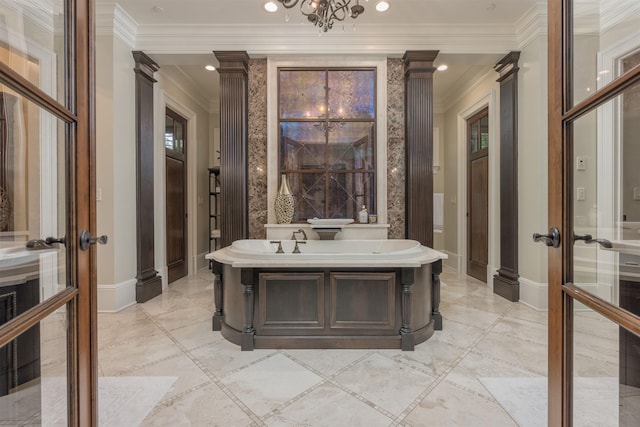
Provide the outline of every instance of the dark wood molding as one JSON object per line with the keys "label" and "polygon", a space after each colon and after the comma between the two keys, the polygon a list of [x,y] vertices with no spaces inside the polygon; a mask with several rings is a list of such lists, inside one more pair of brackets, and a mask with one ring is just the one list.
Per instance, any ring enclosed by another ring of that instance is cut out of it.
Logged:
{"label": "dark wood molding", "polygon": [[162,280],[155,268],[154,243],[154,110],[153,84],[157,81],[152,76],[160,68],[153,60],[141,51],[132,52],[135,62],[135,80],[136,174],[136,209],[137,264],[136,301],[142,303],[162,293]]}
{"label": "dark wood molding", "polygon": [[442,259],[432,263],[432,316],[435,330],[443,330],[443,320],[441,312],[439,311],[440,297],[440,275],[442,272]]}
{"label": "dark wood molding", "polygon": [[513,50],[503,58],[494,66],[494,70],[499,73],[500,95],[500,226],[500,267],[494,277],[494,293],[512,301],[519,301],[518,246],[518,104],[518,61],[521,53]]}
{"label": "dark wood molding", "polygon": [[433,63],[439,51],[407,51],[403,57],[405,70],[405,146],[406,172],[405,191],[406,195],[405,232],[407,238],[416,240],[426,246],[433,247],[433,84],[433,74],[435,70]]}
{"label": "dark wood molding", "polygon": [[220,198],[220,247],[226,247],[236,240],[247,238],[248,234],[248,77],[249,56],[245,51],[213,51],[219,62],[218,72],[220,76],[220,163],[221,167],[220,180],[221,193]]}

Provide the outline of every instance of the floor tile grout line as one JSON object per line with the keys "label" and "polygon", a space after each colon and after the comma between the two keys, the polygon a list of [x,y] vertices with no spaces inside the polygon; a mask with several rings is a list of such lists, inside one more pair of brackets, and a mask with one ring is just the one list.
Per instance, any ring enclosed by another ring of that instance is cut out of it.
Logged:
{"label": "floor tile grout line", "polygon": [[155,319],[145,311],[143,310],[145,314],[157,327],[163,331],[168,338],[174,342],[177,347],[181,350],[183,354],[189,358],[219,389],[229,397],[231,401],[235,404],[250,418],[259,425],[263,425],[263,423],[259,416],[256,414],[237,396],[212,372],[181,343],[163,326]]}
{"label": "floor tile grout line", "polygon": [[509,306],[491,325],[489,325],[483,333],[473,341],[469,348],[464,351],[464,353],[457,357],[455,361],[448,366],[440,375],[436,377],[436,380],[429,385],[412,403],[408,405],[405,409],[394,421],[402,422],[438,385],[442,383],[445,379],[467,356],[491,331],[506,315],[511,309]]}

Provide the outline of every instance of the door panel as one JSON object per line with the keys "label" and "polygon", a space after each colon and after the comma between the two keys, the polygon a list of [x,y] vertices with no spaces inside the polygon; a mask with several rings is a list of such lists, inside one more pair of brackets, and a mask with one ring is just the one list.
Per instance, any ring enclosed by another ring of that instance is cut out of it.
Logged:
{"label": "door panel", "polygon": [[[550,0],[549,5],[549,163],[549,226],[559,228],[561,243],[549,251],[549,425],[595,424],[638,425],[640,415],[637,401],[640,391],[636,379],[640,357],[640,311],[637,292],[640,283],[637,270],[640,266],[640,237],[636,211],[640,198],[640,174],[637,159],[640,152],[640,113],[640,69],[636,56],[640,50],[640,16],[628,6],[635,2],[586,2],[567,0]],[[586,22],[601,22],[593,31],[584,31]]]}
{"label": "door panel", "polygon": [[96,361],[96,293],[95,250],[79,250],[79,237],[84,229],[95,233],[94,65],[92,36],[94,29],[93,2],[86,0],[56,0],[48,2],[0,2],[0,171],[0,396],[0,424],[27,425],[46,423],[62,425],[96,425],[97,376]]}
{"label": "door panel", "polygon": [[168,282],[170,283],[187,274],[186,267],[186,239],[184,222],[186,214],[184,200],[184,190],[185,186],[184,177],[184,165],[182,161],[166,156],[166,196],[167,208],[166,212],[167,218],[167,252]]}
{"label": "door panel", "polygon": [[488,248],[488,162],[488,156],[471,161],[470,168],[470,206],[469,229],[469,251],[468,274],[484,282],[487,280]]}

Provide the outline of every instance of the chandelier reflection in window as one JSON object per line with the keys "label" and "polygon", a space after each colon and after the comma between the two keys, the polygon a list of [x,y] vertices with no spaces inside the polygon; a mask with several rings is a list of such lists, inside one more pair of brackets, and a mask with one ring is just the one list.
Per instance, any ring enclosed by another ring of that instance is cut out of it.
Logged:
{"label": "chandelier reflection in window", "polygon": [[331,132],[332,132],[345,126],[345,122],[318,122],[313,124],[314,127],[324,133]]}
{"label": "chandelier reflection in window", "polygon": [[334,20],[342,22],[348,17],[355,19],[364,12],[364,6],[358,4],[360,0],[356,0],[354,5],[350,5],[354,0],[277,0],[287,9],[295,7],[299,2],[301,13],[312,23],[324,32],[326,32],[334,26]]}

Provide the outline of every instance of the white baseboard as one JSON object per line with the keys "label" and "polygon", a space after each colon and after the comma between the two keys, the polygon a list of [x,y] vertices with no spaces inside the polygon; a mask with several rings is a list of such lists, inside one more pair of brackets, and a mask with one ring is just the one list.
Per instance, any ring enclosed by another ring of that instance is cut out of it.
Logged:
{"label": "white baseboard", "polygon": [[196,272],[200,271],[203,267],[204,268],[208,267],[208,262],[205,258],[205,256],[210,252],[206,251],[201,253],[197,255],[197,257],[195,261],[196,268]]}
{"label": "white baseboard", "polygon": [[132,279],[116,284],[98,284],[97,287],[98,295],[97,293],[98,312],[117,312],[136,303],[136,279]]}
{"label": "white baseboard", "polygon": [[461,272],[460,257],[460,255],[444,250],[439,250],[442,252],[448,255],[448,258],[443,261],[444,265],[448,266],[454,269],[458,272]]}
{"label": "white baseboard", "polygon": [[494,276],[497,274],[499,267],[495,267],[491,265],[487,265],[487,285],[493,292],[494,286]]}
{"label": "white baseboard", "polygon": [[519,280],[520,284],[520,302],[538,310],[548,310],[548,284],[546,283],[535,282],[520,276]]}

